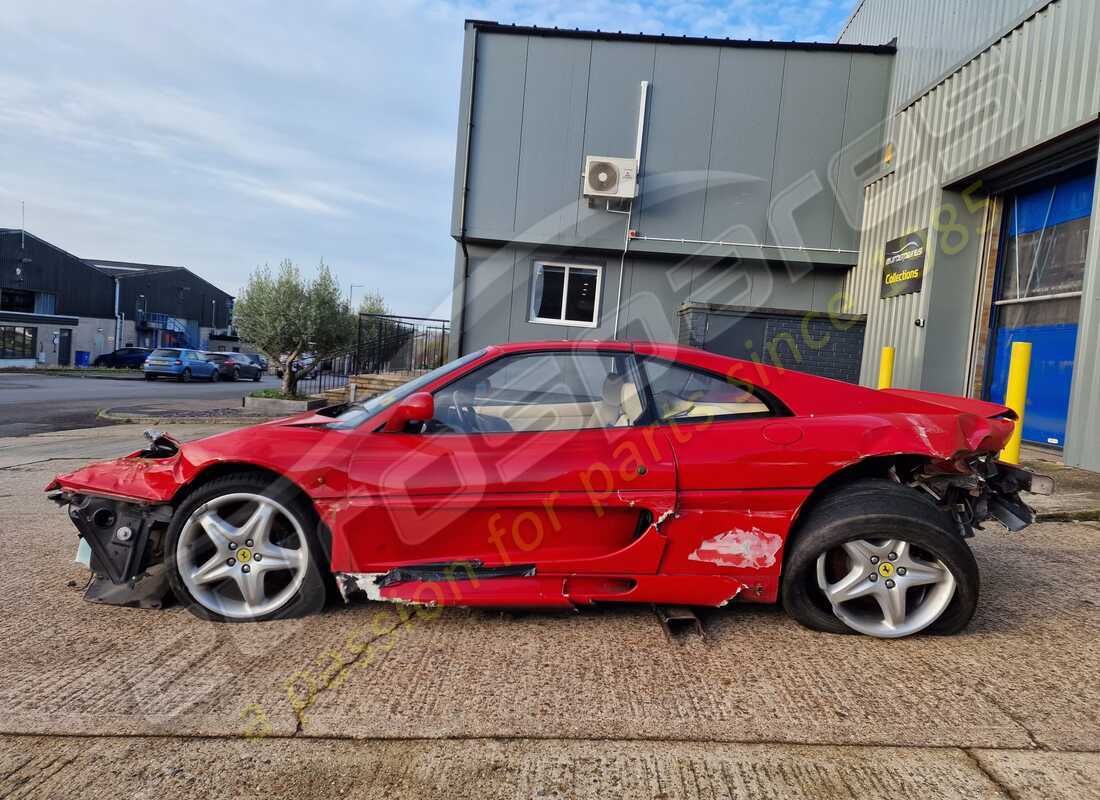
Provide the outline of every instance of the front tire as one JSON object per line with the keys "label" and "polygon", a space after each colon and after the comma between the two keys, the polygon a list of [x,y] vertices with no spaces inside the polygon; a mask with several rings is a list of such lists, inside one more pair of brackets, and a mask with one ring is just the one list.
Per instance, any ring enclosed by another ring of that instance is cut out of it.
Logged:
{"label": "front tire", "polygon": [[147,372],[144,376],[145,380],[150,381],[154,381],[157,379],[157,375],[148,373]]}
{"label": "front tire", "polygon": [[922,494],[892,481],[875,479],[855,482],[820,502],[801,523],[786,554],[780,600],[788,614],[801,624],[815,630],[836,633],[862,633],[881,638],[898,638],[918,633],[953,634],[963,629],[975,614],[979,592],[979,571],[972,552],[956,531],[950,515]]}
{"label": "front tire", "polygon": [[220,379],[220,374],[218,370],[214,370],[211,374],[209,381],[212,383],[218,382]]}
{"label": "front tire", "polygon": [[251,622],[298,617],[321,611],[326,599],[327,559],[317,536],[318,520],[310,504],[298,492],[262,476],[240,473],[213,480],[197,490],[179,506],[166,534],[164,548],[166,572],[174,595],[195,615],[208,620],[228,622]]}

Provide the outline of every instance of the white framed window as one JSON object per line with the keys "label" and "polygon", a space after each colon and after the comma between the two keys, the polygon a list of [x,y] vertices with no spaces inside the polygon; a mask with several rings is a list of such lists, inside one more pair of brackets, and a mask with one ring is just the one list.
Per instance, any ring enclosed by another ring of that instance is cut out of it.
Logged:
{"label": "white framed window", "polygon": [[603,267],[594,265],[572,264],[544,261],[536,261],[533,268],[531,302],[529,322],[585,327],[597,327],[600,295]]}

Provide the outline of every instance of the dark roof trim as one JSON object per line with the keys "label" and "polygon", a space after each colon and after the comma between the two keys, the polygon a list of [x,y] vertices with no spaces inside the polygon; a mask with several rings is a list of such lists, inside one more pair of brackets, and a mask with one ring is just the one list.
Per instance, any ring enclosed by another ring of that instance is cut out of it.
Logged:
{"label": "dark roof trim", "polygon": [[465,24],[480,32],[577,39],[712,46],[723,47],[796,50],[826,52],[896,54],[895,45],[859,45],[811,42],[780,42],[768,40],[741,40],[737,39],[631,33],[552,28],[506,24],[490,21],[467,19]]}
{"label": "dark roof trim", "polygon": [[83,259],[97,270],[114,278],[123,279],[142,277],[176,271],[190,271],[183,267],[174,266],[142,265],[137,264],[125,265],[121,262],[112,265],[107,262]]}
{"label": "dark roof trim", "polygon": [[79,318],[70,316],[5,311],[0,313],[0,324],[31,325],[46,324],[51,325],[74,326],[79,324]]}

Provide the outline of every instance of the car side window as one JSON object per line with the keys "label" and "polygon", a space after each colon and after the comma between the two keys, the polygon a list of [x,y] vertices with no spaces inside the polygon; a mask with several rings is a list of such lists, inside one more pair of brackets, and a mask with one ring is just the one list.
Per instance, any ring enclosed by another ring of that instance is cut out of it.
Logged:
{"label": "car side window", "polygon": [[655,404],[655,418],[660,421],[727,419],[739,419],[777,415],[776,404],[761,391],[739,379],[728,379],[718,375],[681,364],[647,358],[642,364]]}
{"label": "car side window", "polygon": [[644,411],[644,398],[632,369],[629,354],[591,351],[575,352],[528,353],[506,356],[489,363],[435,392],[435,417],[426,428],[427,432],[489,433],[500,432],[533,432],[618,427],[634,424]]}

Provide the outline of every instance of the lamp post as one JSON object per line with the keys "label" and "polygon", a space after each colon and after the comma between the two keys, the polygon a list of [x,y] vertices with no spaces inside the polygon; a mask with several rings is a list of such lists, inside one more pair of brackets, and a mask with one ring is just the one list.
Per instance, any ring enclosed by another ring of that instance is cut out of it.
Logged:
{"label": "lamp post", "polygon": [[348,303],[349,309],[351,308],[353,291],[356,288],[363,288],[365,285],[350,284],[348,292]]}

